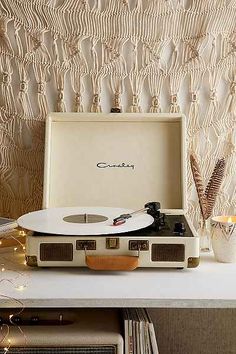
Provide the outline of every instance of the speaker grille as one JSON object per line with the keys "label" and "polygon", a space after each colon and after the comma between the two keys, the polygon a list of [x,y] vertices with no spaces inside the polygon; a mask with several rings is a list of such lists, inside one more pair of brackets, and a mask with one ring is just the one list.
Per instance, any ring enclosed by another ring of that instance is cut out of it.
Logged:
{"label": "speaker grille", "polygon": [[179,262],[184,261],[185,257],[185,245],[183,244],[153,244],[152,247],[152,255],[151,257],[152,261],[157,261],[168,262],[175,261]]}
{"label": "speaker grille", "polygon": [[[99,346],[67,347],[60,347],[56,348],[50,347],[33,347],[29,348],[11,347],[9,351],[9,353],[13,354],[15,353],[20,354],[116,354],[116,346],[108,345],[110,346]],[[5,352],[3,348],[0,348],[0,354],[4,354]]]}
{"label": "speaker grille", "polygon": [[40,246],[40,260],[43,261],[72,261],[73,259],[73,244],[71,243],[41,243]]}

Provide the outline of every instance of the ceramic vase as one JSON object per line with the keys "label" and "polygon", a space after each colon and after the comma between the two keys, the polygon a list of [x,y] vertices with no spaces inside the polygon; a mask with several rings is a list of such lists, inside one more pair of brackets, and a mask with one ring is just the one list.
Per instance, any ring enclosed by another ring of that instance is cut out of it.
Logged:
{"label": "ceramic vase", "polygon": [[219,216],[211,218],[211,234],[212,246],[215,257],[217,261],[227,263],[236,263],[236,216]]}

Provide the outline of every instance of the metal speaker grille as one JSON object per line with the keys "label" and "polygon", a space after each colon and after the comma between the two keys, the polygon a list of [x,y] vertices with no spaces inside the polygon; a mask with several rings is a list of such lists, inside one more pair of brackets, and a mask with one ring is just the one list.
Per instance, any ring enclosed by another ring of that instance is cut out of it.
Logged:
{"label": "metal speaker grille", "polygon": [[152,255],[151,257],[152,261],[169,262],[175,261],[178,262],[184,261],[185,257],[185,245],[183,244],[153,244],[152,247]]}
{"label": "metal speaker grille", "polygon": [[73,259],[73,244],[71,243],[41,243],[40,246],[40,260],[43,261],[72,261]]}
{"label": "metal speaker grille", "polygon": [[[108,345],[110,346],[100,346],[72,347],[37,347],[25,348],[15,347],[11,347],[9,351],[9,353],[13,354],[17,353],[18,354],[116,354],[116,346]],[[4,354],[5,352],[4,348],[0,348],[0,354]]]}

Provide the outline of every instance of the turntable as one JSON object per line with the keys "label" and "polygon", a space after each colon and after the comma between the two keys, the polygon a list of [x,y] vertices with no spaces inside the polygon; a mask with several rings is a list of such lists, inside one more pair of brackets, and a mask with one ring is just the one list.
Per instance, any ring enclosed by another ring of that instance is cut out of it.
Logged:
{"label": "turntable", "polygon": [[53,113],[48,117],[46,125],[46,141],[43,210],[32,212],[19,218],[18,223],[21,227],[30,230],[26,243],[26,261],[29,266],[51,267],[88,267],[95,270],[132,270],[139,267],[170,268],[195,268],[199,263],[199,240],[191,223],[185,214],[186,208],[186,160],[185,137],[185,118],[178,114],[99,114]]}

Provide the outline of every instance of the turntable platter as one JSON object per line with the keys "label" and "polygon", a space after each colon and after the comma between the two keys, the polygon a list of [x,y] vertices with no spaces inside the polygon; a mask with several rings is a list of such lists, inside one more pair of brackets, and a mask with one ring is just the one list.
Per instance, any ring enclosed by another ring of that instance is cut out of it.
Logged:
{"label": "turntable platter", "polygon": [[133,212],[133,210],[120,208],[100,207],[66,207],[64,208],[50,208],[29,213],[22,216],[17,220],[19,226],[29,230],[43,233],[63,235],[104,235],[117,233],[121,233],[138,230],[146,227],[152,224],[154,220],[152,216],[148,214],[139,214],[127,220],[124,224],[115,226],[113,224],[113,219],[120,215]]}

